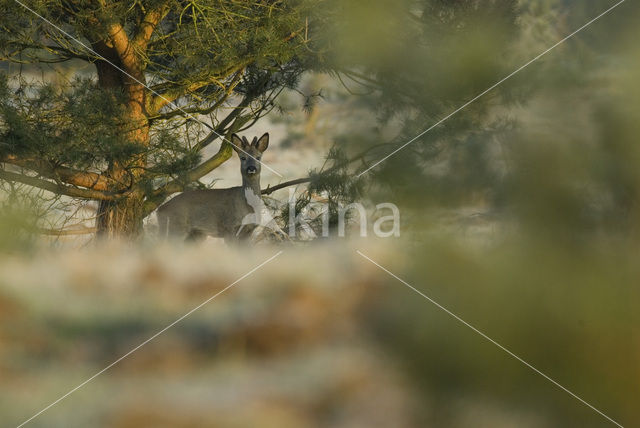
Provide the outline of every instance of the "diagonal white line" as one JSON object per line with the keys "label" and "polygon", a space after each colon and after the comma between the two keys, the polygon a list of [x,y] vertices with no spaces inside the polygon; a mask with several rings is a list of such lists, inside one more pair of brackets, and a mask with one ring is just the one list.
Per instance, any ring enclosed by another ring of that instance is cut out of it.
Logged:
{"label": "diagonal white line", "polygon": [[165,327],[107,366],[69,391],[26,420],[15,428],[19,428],[25,425],[75,392],[138,350],[180,322],[226,291],[280,255],[284,252],[281,250],[271,257],[255,267],[224,288]]}
{"label": "diagonal white line", "polygon": [[355,250],[358,254],[412,290],[464,325],[472,330],[526,366],[552,383],[611,422],[619,427],[624,428],[621,424],[617,422],[584,400],[574,393],[515,354],[452,312],[408,283],[385,268],[358,250]]}
{"label": "diagonal white line", "polygon": [[357,175],[358,178],[377,166],[378,165],[430,131],[488,93],[519,72],[548,53],[592,24],[626,1],[622,0],[617,3],[576,30],[541,53],[506,76],[473,98],[410,140],[362,172]]}
{"label": "diagonal white line", "polygon": [[27,6],[19,0],[13,0],[17,3],[65,35],[73,40],[80,45],[124,74],[146,88],[155,95],[159,97],[176,109],[182,112],[191,119],[208,127],[210,130],[224,141],[226,141],[231,145],[255,160],[281,178],[283,178],[282,175],[241,148],[215,131],[213,127],[206,123],[198,119],[177,105],[148,86],[144,83],[98,53],[90,47],[68,33],[58,26],[39,14],[35,11]]}

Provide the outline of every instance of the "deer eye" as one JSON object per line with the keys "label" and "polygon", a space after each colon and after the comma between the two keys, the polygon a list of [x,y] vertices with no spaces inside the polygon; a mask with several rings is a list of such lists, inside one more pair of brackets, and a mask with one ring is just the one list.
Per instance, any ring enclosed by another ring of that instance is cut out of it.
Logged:
{"label": "deer eye", "polygon": [[259,160],[262,158],[260,157],[255,158],[258,160]]}

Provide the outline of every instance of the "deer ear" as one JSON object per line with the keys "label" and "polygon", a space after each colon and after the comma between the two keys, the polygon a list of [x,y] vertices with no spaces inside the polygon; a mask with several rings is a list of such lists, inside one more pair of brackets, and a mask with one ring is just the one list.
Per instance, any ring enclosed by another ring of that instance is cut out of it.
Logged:
{"label": "deer ear", "polygon": [[243,149],[244,143],[240,137],[236,134],[234,132],[231,137],[231,144],[234,150],[239,154],[241,154]]}
{"label": "deer ear", "polygon": [[268,147],[269,143],[269,135],[270,134],[266,133],[264,135],[260,137],[254,145],[260,152],[264,152]]}

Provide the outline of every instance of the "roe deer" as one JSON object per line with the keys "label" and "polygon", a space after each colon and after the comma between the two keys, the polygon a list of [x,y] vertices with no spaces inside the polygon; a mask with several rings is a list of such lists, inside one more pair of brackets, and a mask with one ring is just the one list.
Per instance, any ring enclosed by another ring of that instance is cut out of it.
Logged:
{"label": "roe deer", "polygon": [[240,159],[242,186],[222,189],[215,189],[187,191],[175,197],[158,208],[157,213],[160,237],[184,238],[188,240],[194,240],[204,238],[208,236],[225,238],[225,242],[237,240],[241,229],[248,224],[261,224],[262,206],[260,180],[261,164],[260,160],[263,152],[267,149],[269,142],[269,134],[265,133],[261,138],[254,137],[251,143],[244,137],[240,138],[236,133],[232,135],[232,145]]}

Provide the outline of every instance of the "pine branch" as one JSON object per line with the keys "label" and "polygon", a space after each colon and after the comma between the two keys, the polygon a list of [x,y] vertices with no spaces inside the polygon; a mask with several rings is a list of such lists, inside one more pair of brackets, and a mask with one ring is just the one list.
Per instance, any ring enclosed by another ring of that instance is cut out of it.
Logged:
{"label": "pine branch", "polygon": [[227,127],[231,122],[236,123],[240,115],[248,105],[249,105],[253,98],[249,96],[245,96],[241,103],[233,109],[233,111],[226,116],[218,125],[215,130],[213,130],[203,139],[194,145],[193,151],[198,152],[220,137],[221,135],[225,135]]}
{"label": "pine branch", "polygon": [[[241,76],[246,64],[243,63],[231,69],[206,79],[193,82],[187,85],[173,84],[171,88],[160,94],[149,98],[147,105],[147,111],[152,116],[151,119],[167,119],[176,116],[184,116],[187,114],[207,114],[218,108],[231,94],[240,81]],[[210,85],[217,85],[224,92],[221,98],[216,101],[211,107],[187,109],[185,108],[179,108],[161,115],[156,115],[162,108],[172,103],[178,99]],[[227,86],[220,82],[232,75],[233,73],[233,77]]]}
{"label": "pine branch", "polygon": [[97,229],[96,227],[83,227],[81,228],[72,228],[56,229],[38,228],[37,232],[43,235],[58,236],[67,236],[76,235],[91,234],[96,233]]}
{"label": "pine branch", "polygon": [[25,175],[4,170],[0,170],[0,179],[11,182],[16,182],[26,184],[30,186],[35,187],[60,195],[68,196],[82,199],[99,200],[111,200],[115,199],[115,196],[106,192],[90,189],[82,189],[57,183],[39,178]]}
{"label": "pine branch", "polygon": [[136,46],[143,50],[146,48],[154,31],[160,22],[162,20],[169,10],[167,1],[159,4],[154,8],[152,8],[147,12],[139,26],[138,31],[134,39]]}
{"label": "pine branch", "polygon": [[[59,46],[41,44],[25,43],[13,43],[12,46],[15,46],[15,49],[5,55],[0,56],[0,60],[18,63],[57,63],[77,59],[83,60],[89,62],[95,61],[98,57],[90,54],[83,54],[67,48]],[[23,54],[23,50],[26,50],[29,49],[36,51],[46,51],[53,55],[57,55],[59,57],[48,59],[39,57],[35,54],[26,58]],[[15,58],[14,55],[20,55],[20,58]]]}
{"label": "pine branch", "polygon": [[59,166],[54,167],[43,161],[21,159],[14,156],[8,156],[0,160],[0,162],[14,165],[31,170],[41,176],[75,186],[88,188],[93,190],[106,191],[116,183],[111,179],[99,173],[78,170],[73,168]]}
{"label": "pine branch", "polygon": [[295,185],[304,183],[311,182],[312,178],[310,177],[303,177],[305,178],[300,178],[292,180],[287,181],[274,186],[267,186],[267,188],[262,190],[260,194],[268,195],[278,190]]}
{"label": "pine branch", "polygon": [[304,177],[287,181],[273,186],[268,186],[260,192],[263,194],[268,195],[278,190],[303,183],[307,183],[329,175],[336,171],[341,169],[359,160],[363,160],[366,155],[372,150],[370,148],[357,154],[351,158],[331,167],[325,171],[321,171],[311,176]]}

